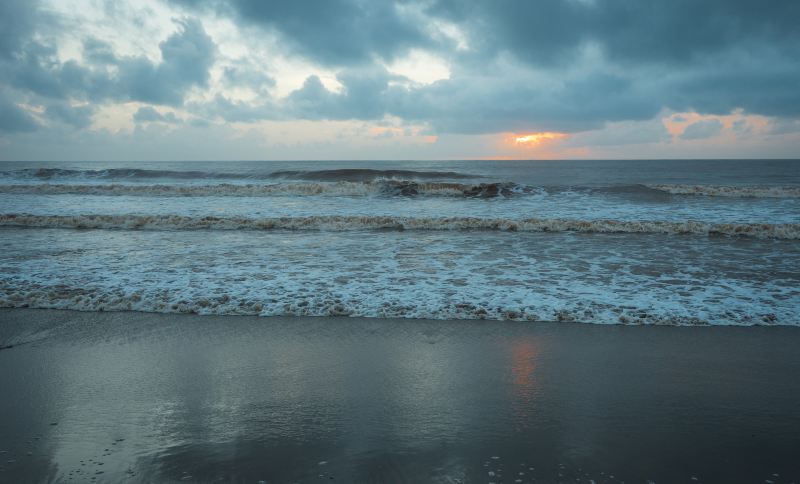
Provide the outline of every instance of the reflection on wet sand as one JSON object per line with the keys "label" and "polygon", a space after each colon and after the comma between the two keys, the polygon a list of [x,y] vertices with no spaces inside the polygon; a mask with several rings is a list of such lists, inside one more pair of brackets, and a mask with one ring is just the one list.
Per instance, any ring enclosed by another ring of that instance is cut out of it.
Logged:
{"label": "reflection on wet sand", "polygon": [[538,351],[535,342],[532,338],[526,338],[512,343],[511,349],[512,361],[511,368],[513,387],[513,409],[520,431],[529,427],[531,414],[535,407],[534,403],[537,389],[536,370]]}
{"label": "reflection on wet sand", "polygon": [[800,477],[795,451],[800,444],[800,416],[796,413],[799,332],[794,328],[649,328],[520,323],[291,318],[234,318],[136,314],[0,310],[0,340],[11,340],[47,327],[40,342],[0,352],[0,452],[0,482],[242,482],[304,482],[321,480],[344,482],[481,482],[492,476],[497,482],[598,481],[688,481],[692,475],[711,482],[763,481],[775,472],[789,479]]}

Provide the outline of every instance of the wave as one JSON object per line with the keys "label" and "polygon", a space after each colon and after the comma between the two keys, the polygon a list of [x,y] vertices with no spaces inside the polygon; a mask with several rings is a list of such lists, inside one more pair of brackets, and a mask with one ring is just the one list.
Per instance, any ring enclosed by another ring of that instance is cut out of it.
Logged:
{"label": "wave", "polygon": [[659,191],[674,195],[698,195],[716,197],[766,198],[800,198],[800,187],[792,186],[755,187],[741,186],[722,186],[700,185],[666,184],[650,184],[645,186],[650,189]]}
{"label": "wave", "polygon": [[298,171],[288,170],[272,172],[268,177],[277,178],[314,181],[368,181],[382,179],[402,178],[420,180],[449,179],[461,179],[482,178],[482,176],[448,171],[426,171],[404,170],[348,169],[336,169],[334,170],[320,170]]}
{"label": "wave", "polygon": [[652,186],[639,184],[633,184],[631,185],[615,185],[600,187],[575,187],[563,188],[562,190],[584,191],[608,194],[630,196],[641,196],[649,198],[670,198],[671,194],[665,191],[654,188]]}
{"label": "wave", "polygon": [[157,170],[128,168],[93,170],[82,170],[51,168],[41,168],[37,169],[28,169],[0,172],[0,178],[13,178],[47,180],[56,179],[101,179],[157,179],[161,178],[180,179],[249,179],[255,176],[248,174],[192,171]]}
{"label": "wave", "polygon": [[202,180],[254,180],[287,179],[313,181],[344,181],[359,182],[383,179],[402,178],[416,180],[432,180],[469,179],[482,178],[482,176],[448,171],[385,170],[363,169],[348,169],[300,171],[286,170],[264,173],[236,173],[193,171],[160,170],[129,168],[94,170],[83,170],[52,168],[40,168],[36,169],[24,169],[0,172],[0,178],[11,179],[57,180],[61,179],[72,180],[157,179]]}
{"label": "wave", "polygon": [[437,303],[387,300],[369,298],[336,296],[330,293],[277,297],[273,294],[262,296],[249,294],[193,291],[161,287],[135,288],[77,286],[0,281],[0,308],[17,308],[64,309],[82,311],[129,311],[210,315],[303,316],[338,316],[451,320],[470,320],[541,321],[604,324],[688,326],[695,325],[738,325],[742,326],[765,325],[797,325],[796,319],[780,312],[748,312],[727,310],[705,312],[702,316],[676,313],[671,310],[630,306],[617,306],[581,300],[571,300],[554,307],[548,304],[524,304],[504,305],[458,301]]}
{"label": "wave", "polygon": [[264,218],[162,215],[87,215],[71,216],[16,214],[1,214],[0,226],[15,227],[90,229],[159,230],[316,230],[339,231],[373,230],[476,231],[561,232],[653,234],[695,235],[708,236],[739,236],[766,239],[778,239],[795,240],[800,239],[800,223],[775,224],[765,223],[711,223],[695,221],[633,221],[609,220],[473,218],[469,217],[407,217],[385,216],[320,216]]}
{"label": "wave", "polygon": [[470,184],[439,182],[420,182],[408,180],[375,180],[377,181],[355,182],[345,181],[318,183],[256,184],[174,185],[93,184],[89,185],[67,184],[32,184],[0,185],[0,193],[55,195],[69,194],[77,195],[128,196],[174,196],[179,197],[202,196],[230,196],[251,197],[320,195],[347,196],[385,195],[394,196],[448,196],[474,198],[493,198],[501,196],[508,197],[518,194],[538,192],[536,189],[511,183],[492,183]]}
{"label": "wave", "polygon": [[[217,183],[204,185],[192,184],[130,184],[112,183],[108,184],[52,183],[32,183],[0,184],[0,193],[12,194],[134,196],[173,196],[180,197],[203,196],[229,196],[252,197],[321,195],[336,196],[357,196],[378,195],[401,196],[442,196],[476,198],[510,197],[520,195],[555,194],[569,192],[590,194],[595,193],[641,198],[653,201],[666,201],[675,195],[753,198],[800,198],[800,187],[790,186],[756,187],[713,186],[707,185],[621,185],[602,187],[562,186],[531,186],[508,182],[478,183],[466,183],[447,181],[425,181],[420,179],[381,177],[359,180],[324,180],[322,175],[317,183],[292,182],[288,183]],[[255,179],[255,175],[219,174],[200,172],[157,172],[162,173],[179,173],[187,178],[202,179]],[[286,172],[275,172],[281,175],[268,174],[263,180],[283,177]],[[102,175],[98,173],[97,178],[107,176],[112,179],[125,178],[112,175]],[[398,171],[379,171],[385,175],[391,173],[398,175],[402,173]],[[443,174],[447,172],[431,172],[431,178]],[[376,170],[357,170],[361,172],[380,172]],[[146,178],[146,174],[137,174],[138,178]],[[303,173],[324,173],[328,172],[290,172]],[[339,172],[348,170],[330,170]]]}

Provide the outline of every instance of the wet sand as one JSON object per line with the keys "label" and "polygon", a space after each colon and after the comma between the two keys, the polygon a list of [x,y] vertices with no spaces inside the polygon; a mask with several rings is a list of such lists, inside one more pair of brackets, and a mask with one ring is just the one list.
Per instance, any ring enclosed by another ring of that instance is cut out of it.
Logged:
{"label": "wet sand", "polygon": [[549,323],[301,318],[208,317],[127,313],[89,313],[21,309],[0,311],[0,346],[14,345],[0,351],[0,482],[506,482],[800,482],[800,327],[636,327]]}

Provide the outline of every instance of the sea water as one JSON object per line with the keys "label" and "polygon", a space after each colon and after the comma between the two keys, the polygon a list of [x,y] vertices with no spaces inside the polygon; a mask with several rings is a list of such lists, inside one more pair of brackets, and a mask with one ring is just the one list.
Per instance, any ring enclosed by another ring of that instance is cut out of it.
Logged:
{"label": "sea water", "polygon": [[791,160],[631,161],[237,162],[0,163],[0,307],[23,307],[221,314],[399,317],[444,319],[535,320],[633,324],[800,324],[800,162]]}

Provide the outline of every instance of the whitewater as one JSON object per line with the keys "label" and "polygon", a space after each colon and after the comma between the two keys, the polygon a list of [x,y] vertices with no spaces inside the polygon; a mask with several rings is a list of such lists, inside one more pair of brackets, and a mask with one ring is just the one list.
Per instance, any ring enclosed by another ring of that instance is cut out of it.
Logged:
{"label": "whitewater", "polygon": [[611,161],[274,162],[68,163],[0,163],[0,307],[60,308],[87,311],[127,310],[169,313],[391,317],[581,322],[606,324],[731,325],[798,325],[800,317],[800,163],[791,160]]}

